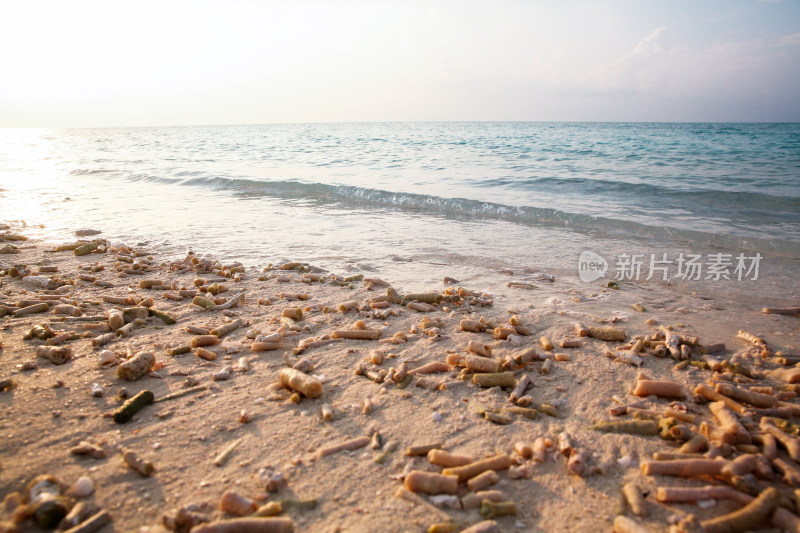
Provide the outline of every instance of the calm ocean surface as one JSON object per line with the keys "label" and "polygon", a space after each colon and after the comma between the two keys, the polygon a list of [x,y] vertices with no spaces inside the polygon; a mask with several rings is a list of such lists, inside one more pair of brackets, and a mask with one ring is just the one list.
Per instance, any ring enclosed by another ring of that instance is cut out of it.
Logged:
{"label": "calm ocean surface", "polygon": [[486,272],[525,266],[575,275],[579,253],[588,249],[610,257],[620,253],[757,253],[785,269],[796,269],[800,255],[800,124],[400,123],[372,123],[66,130],[0,130],[0,220],[25,220],[35,235],[69,241],[77,228],[98,228],[111,240],[162,246],[178,256],[190,249],[255,266],[285,260],[308,261],[337,272],[353,269],[377,272],[393,281],[413,285],[449,275],[478,280]]}

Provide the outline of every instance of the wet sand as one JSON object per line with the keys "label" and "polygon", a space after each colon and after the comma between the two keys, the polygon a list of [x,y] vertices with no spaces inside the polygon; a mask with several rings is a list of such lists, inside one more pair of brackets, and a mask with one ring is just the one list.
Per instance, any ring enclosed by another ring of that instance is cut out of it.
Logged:
{"label": "wet sand", "polygon": [[[618,514],[635,520],[647,530],[658,531],[692,512],[701,521],[733,511],[743,505],[727,498],[699,505],[656,502],[656,487],[730,485],[758,494],[767,485],[777,486],[793,505],[793,487],[775,465],[743,480],[714,476],[687,478],[645,475],[640,466],[658,452],[675,452],[705,421],[713,430],[720,425],[704,400],[693,393],[698,384],[726,383],[759,390],[786,403],[790,423],[799,405],[789,374],[778,376],[781,355],[800,356],[800,317],[761,313],[762,306],[789,307],[799,302],[753,297],[748,303],[700,293],[688,285],[621,283],[617,291],[602,281],[588,284],[558,276],[552,282],[534,269],[501,274],[512,284],[491,295],[454,281],[428,287],[430,307],[409,308],[406,301],[373,304],[386,298],[387,286],[316,271],[313,265],[299,265],[297,270],[245,266],[197,256],[174,262],[161,259],[157,249],[125,249],[111,242],[105,250],[78,256],[71,250],[50,253],[52,242],[3,240],[20,253],[0,255],[0,340],[0,380],[11,379],[14,385],[0,393],[0,496],[7,498],[0,520],[19,518],[18,531],[41,531],[9,497],[39,475],[51,474],[68,489],[82,475],[93,479],[94,493],[81,499],[109,512],[114,521],[99,531],[159,531],[174,524],[175,509],[187,509],[198,521],[233,518],[219,509],[222,495],[231,490],[259,505],[279,501],[298,531],[424,531],[435,523],[453,523],[453,532],[484,520],[478,509],[462,509],[459,499],[397,496],[409,471],[442,472],[424,456],[406,456],[408,447],[431,444],[475,460],[508,454],[513,468],[500,470],[493,488],[516,505],[517,515],[494,517],[500,531],[554,531],[609,530]],[[402,379],[403,370],[467,356],[470,340],[491,347],[491,358],[518,383],[527,374],[532,382],[524,412],[509,401],[509,388],[482,388],[458,365],[441,365],[444,371]],[[599,432],[589,428],[600,421],[633,420],[633,415],[611,416],[614,397],[669,427],[678,423],[664,416],[669,405],[694,419],[679,438]],[[637,337],[654,337],[661,331],[683,335],[689,360],[655,355],[657,342],[634,357],[624,349]],[[107,349],[119,360],[145,351],[155,355],[154,371],[132,382],[117,378],[117,365],[99,366],[99,356]],[[24,338],[37,324],[57,335],[73,331],[67,363],[55,364],[36,353],[47,339]],[[322,396],[310,399],[278,385],[279,372],[293,364],[322,383]],[[121,406],[121,389],[128,398],[149,389],[157,400],[184,390],[185,395],[145,406],[126,423],[115,423],[110,415]],[[170,356],[171,349],[192,344],[197,335],[238,319],[241,325],[206,348],[216,356],[212,361],[197,356],[198,348]],[[679,383],[684,398],[634,397],[637,377]],[[147,298],[146,310],[122,337],[104,328],[109,310],[141,307]],[[578,336],[575,322],[591,327],[625,329],[625,342]],[[645,516],[635,516],[620,490],[632,481],[645,493]],[[749,406],[737,416],[755,443],[763,433],[760,412]],[[763,455],[762,445],[719,444],[714,448],[730,460],[744,454]],[[703,358],[704,345],[726,344],[715,359],[739,364],[712,372]],[[520,456],[514,448],[541,439],[548,445],[542,462]],[[147,477],[123,463],[121,450],[130,450],[155,467]],[[334,332],[363,328],[380,333],[377,340],[333,339]],[[320,457],[320,449],[364,437],[370,442],[365,446]],[[69,453],[83,441],[100,448],[103,459]],[[279,332],[277,349],[253,352],[252,343]],[[47,311],[15,317],[15,311],[41,300],[49,302]],[[558,450],[566,432],[575,448],[572,464]],[[208,310],[193,303],[192,292],[196,291],[221,308]],[[740,329],[765,339],[766,347],[736,338]],[[482,321],[485,332],[461,331],[461,320]],[[282,319],[285,309],[302,308],[301,320]],[[216,467],[217,455],[237,440],[240,444]],[[322,342],[295,355],[297,347],[311,337]],[[224,310],[225,302],[241,293],[244,299]],[[463,481],[455,493],[461,498],[471,492]],[[99,335],[110,335],[108,344],[92,346]],[[541,336],[553,341],[554,350],[542,349]],[[322,406],[330,406],[333,419],[323,420]],[[578,347],[559,347],[561,340],[574,340]],[[798,467],[782,448],[777,456]],[[711,440],[729,438],[714,430]],[[164,284],[146,289],[146,280]],[[224,291],[209,295],[214,283]]]}

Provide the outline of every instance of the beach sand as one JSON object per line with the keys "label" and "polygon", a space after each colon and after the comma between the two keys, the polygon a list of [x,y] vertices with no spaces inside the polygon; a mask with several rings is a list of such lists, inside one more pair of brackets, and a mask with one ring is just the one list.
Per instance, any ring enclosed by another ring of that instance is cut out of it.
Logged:
{"label": "beach sand", "polygon": [[[682,441],[654,436],[604,433],[589,428],[599,421],[634,419],[608,414],[616,398],[662,417],[670,405],[693,416],[683,425],[689,437],[706,421],[717,439],[725,439],[707,405],[692,393],[698,384],[729,383],[779,396],[793,413],[800,411],[794,388],[772,370],[794,368],[780,363],[780,354],[800,354],[800,317],[761,313],[762,306],[788,307],[799,302],[765,301],[756,294],[746,303],[697,293],[688,285],[622,283],[618,289],[559,278],[551,282],[535,270],[503,273],[509,282],[535,284],[506,287],[502,294],[456,293],[457,281],[428,288],[445,299],[420,312],[398,302],[371,311],[368,302],[386,297],[386,286],[333,277],[308,265],[299,270],[224,265],[206,257],[166,262],[155,249],[121,249],[112,243],[107,250],[76,256],[72,250],[50,252],[52,242],[3,240],[20,253],[0,255],[0,374],[8,388],[0,394],[0,496],[7,498],[0,515],[7,525],[16,512],[19,531],[41,531],[14,501],[35,477],[50,474],[68,488],[84,475],[94,482],[93,494],[68,501],[86,501],[109,512],[114,521],[99,531],[161,531],[181,507],[201,521],[234,517],[219,510],[222,495],[230,490],[253,501],[251,508],[279,501],[299,532],[424,531],[435,523],[454,523],[454,532],[483,520],[478,509],[461,510],[458,499],[398,496],[403,477],[413,470],[442,472],[424,456],[406,456],[406,448],[431,444],[475,460],[507,453],[514,468],[499,471],[495,488],[516,505],[517,515],[496,517],[499,531],[608,531],[619,514],[634,520],[648,531],[659,531],[692,512],[701,521],[733,511],[743,505],[728,498],[697,505],[656,502],[656,487],[734,484],[757,495],[767,485],[777,486],[793,507],[793,490],[776,467],[732,479],[723,476],[677,477],[644,475],[640,466],[658,452],[676,452]],[[539,411],[534,420],[510,411],[509,389],[479,387],[458,367],[396,383],[381,374],[467,356],[469,341],[491,346],[492,356],[518,381],[527,374],[533,385],[526,393]],[[713,357],[741,364],[719,372],[642,351],[640,367],[615,360],[614,353],[637,337],[654,336],[662,325],[698,344],[684,349],[694,362],[703,360],[702,347],[724,342],[726,349]],[[361,326],[380,333],[379,340],[336,339],[300,353],[306,371],[323,384],[320,398],[290,398],[291,392],[277,385],[281,369],[299,363],[292,350],[311,336],[320,341]],[[128,333],[95,348],[92,339],[105,334],[108,310],[134,307],[145,298],[176,321],[171,325],[146,310]],[[106,349],[121,360],[144,351],[155,355],[155,371],[132,382],[117,378],[117,365],[99,367],[98,357]],[[78,335],[60,345],[70,348],[71,358],[58,366],[36,353],[46,340],[23,338],[36,324]],[[168,350],[190,344],[198,333],[237,320],[242,322],[218,344],[204,347],[216,355],[214,361],[199,358],[196,349],[174,356]],[[224,286],[223,299],[243,293],[243,300],[228,309],[206,310],[177,292],[194,290],[200,278],[204,291],[214,284]],[[158,399],[183,390],[188,394],[145,406],[124,424],[110,418],[119,407],[122,388],[129,398],[147,389]],[[681,399],[632,396],[638,377],[676,382],[686,396]],[[512,316],[525,334],[497,340],[490,326],[483,332],[460,331],[460,320],[480,320],[509,331]],[[577,336],[576,324],[625,329],[625,343]],[[635,516],[621,494],[623,484],[635,482],[645,494],[644,516]],[[516,443],[531,445],[540,437],[551,443],[541,463],[515,453]],[[749,405],[738,417],[752,442],[758,442],[760,415]],[[155,467],[148,477],[124,464],[122,450],[130,450]],[[252,352],[255,336],[284,332],[276,350]],[[369,445],[323,456],[319,450],[365,436]],[[568,433],[576,451],[570,469],[583,471],[572,474],[559,448],[562,434]],[[748,453],[761,456],[762,447],[714,446],[730,459]],[[15,310],[44,299],[50,303],[48,311],[16,317]],[[72,454],[70,450],[84,441],[100,448],[102,458]],[[740,329],[764,338],[767,348],[736,338]],[[302,320],[280,322],[283,311],[302,307]],[[169,288],[143,289],[143,280],[159,280]],[[217,456],[234,442],[239,444],[216,466]],[[542,335],[557,345],[550,352],[541,348]],[[108,303],[104,297],[128,298],[129,304]],[[513,358],[536,352],[521,367]],[[577,348],[557,346],[564,339],[576,340]],[[332,420],[323,420],[322,406],[331,407]],[[495,423],[478,414],[486,408],[499,423]],[[782,448],[777,455],[800,469]],[[456,496],[472,492],[462,481]]]}

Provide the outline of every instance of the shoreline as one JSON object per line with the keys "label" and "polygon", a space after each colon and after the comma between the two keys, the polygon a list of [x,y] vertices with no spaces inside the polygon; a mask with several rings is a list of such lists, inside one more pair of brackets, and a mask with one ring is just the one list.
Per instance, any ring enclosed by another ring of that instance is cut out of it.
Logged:
{"label": "shoreline", "polygon": [[[579,255],[587,249],[605,256],[612,265],[611,254],[712,253],[753,255],[758,249],[784,282],[770,297],[797,290],[794,273],[800,264],[800,226],[796,162],[790,149],[799,134],[795,127],[684,128],[680,127],[534,127],[499,125],[493,127],[309,126],[290,127],[189,129],[181,135],[173,131],[55,132],[10,138],[0,148],[0,211],[7,217],[40,224],[42,237],[67,239],[79,227],[98,227],[113,239],[137,245],[141,239],[161,250],[183,253],[199,244],[219,259],[258,265],[279,259],[307,261],[335,272],[345,272],[357,262],[398,284],[437,283],[446,275],[478,288],[498,270],[528,266],[559,276],[574,275]],[[760,282],[753,292],[764,293],[770,289]],[[496,139],[506,140],[499,150]]]}
{"label": "shoreline", "polygon": [[[611,418],[612,395],[662,415],[671,402],[630,396],[639,375],[678,382],[687,396],[682,402],[696,418],[696,434],[702,421],[718,426],[705,404],[695,402],[690,391],[713,376],[710,370],[691,365],[675,370],[676,360],[640,353],[640,367],[613,361],[604,351],[618,352],[621,343],[577,336],[574,326],[625,328],[627,337],[654,335],[660,325],[671,325],[684,336],[699,336],[701,344],[725,343],[720,360],[733,358],[755,375],[767,371],[755,384],[774,387],[773,396],[793,389],[773,376],[777,356],[761,357],[735,336],[740,328],[764,337],[771,350],[799,355],[798,317],[765,315],[751,305],[733,309],[709,296],[692,296],[690,286],[622,284],[620,291],[567,278],[537,283],[539,290],[463,297],[465,306],[444,294],[444,285],[427,287],[446,298],[422,313],[400,303],[369,309],[368,303],[387,294],[378,283],[369,291],[362,281],[331,283],[329,272],[245,269],[232,262],[228,273],[198,272],[191,262],[160,264],[159,257],[111,252],[75,256],[72,251],[44,254],[47,242],[10,241],[21,253],[0,256],[0,264],[29,263],[33,275],[76,280],[51,294],[9,274],[1,277],[0,304],[50,296],[64,297],[44,313],[1,318],[0,379],[11,378],[16,386],[0,393],[3,406],[0,497],[5,497],[39,475],[52,474],[68,486],[86,474],[96,486],[88,500],[111,513],[114,523],[99,531],[129,531],[145,526],[156,532],[164,514],[181,507],[209,519],[218,518],[221,495],[232,490],[260,505],[282,500],[298,531],[424,531],[433,523],[452,522],[466,526],[483,520],[477,510],[449,509],[447,497],[436,508],[427,497],[394,496],[403,483],[393,477],[415,470],[441,472],[424,458],[404,456],[405,448],[439,442],[446,451],[476,459],[505,454],[512,459],[514,470],[500,470],[495,488],[516,505],[519,515],[496,518],[502,531],[568,531],[609,526],[620,513],[651,528],[667,524],[671,515],[693,513],[703,520],[737,508],[729,499],[707,508],[686,504],[666,506],[655,502],[656,486],[707,486],[707,480],[685,480],[643,475],[638,467],[656,452],[676,451],[678,443],[651,436],[600,433],[586,428]],[[492,346],[492,355],[513,374],[515,386],[527,374],[534,384],[528,392],[538,412],[534,421],[509,411],[509,391],[457,380],[462,368],[445,362],[470,354],[468,341]],[[152,307],[176,319],[174,326],[149,313],[125,335],[93,349],[98,330],[81,328],[106,321],[105,313],[115,307],[142,307],[138,302],[121,305],[103,301],[104,296],[153,299]],[[289,392],[275,385],[286,362],[299,363],[292,351],[308,336],[322,342],[300,353],[322,384],[322,397],[291,402]],[[98,369],[98,354],[108,349],[121,359],[129,353],[153,352],[160,377],[148,376],[129,382],[116,377],[116,366]],[[21,337],[40,322],[57,331],[75,331],[80,338],[65,341],[72,355],[67,363],[57,366],[34,353],[46,341]],[[121,405],[114,397],[125,387],[129,397],[150,389],[157,399],[200,386],[208,388],[145,407],[127,423],[117,424],[107,417]],[[228,287],[219,297],[244,293],[244,303],[207,312],[178,291],[194,290],[197,277]],[[168,355],[168,350],[189,344],[199,336],[185,331],[188,326],[209,330],[237,320],[243,321],[219,343],[202,348],[217,355],[212,361],[197,357],[198,347],[183,355]],[[529,334],[501,340],[486,332],[461,331],[460,321],[482,318],[503,330],[514,315]],[[284,309],[305,308],[301,321],[285,322],[277,350],[254,352],[248,334],[270,336],[279,330]],[[621,486],[630,481],[647,490],[645,518],[618,506]],[[409,369],[428,366],[440,372],[414,378],[402,389],[393,382],[375,383],[382,371],[399,370],[404,361]],[[583,475],[571,474],[557,444],[566,431],[582,454]],[[320,457],[322,448],[361,438],[373,439],[377,431],[384,446],[374,451],[370,445]],[[337,331],[350,331],[358,320],[381,334],[377,340],[328,340]],[[146,478],[123,464],[121,450],[128,449],[155,465],[155,474]],[[522,458],[515,450],[516,442],[531,445],[552,440],[542,462]],[[68,453],[83,440],[99,447],[107,457],[94,459]],[[577,341],[581,346],[542,350],[539,337]],[[213,465],[220,451],[242,439],[220,467]],[[119,277],[115,265],[128,270],[138,261],[146,272]],[[478,415],[478,405],[499,416],[500,425]],[[537,356],[520,366],[513,359],[533,348]],[[164,288],[140,288],[142,280],[162,280]],[[74,306],[73,315],[55,315],[55,305]],[[272,494],[263,481],[267,470],[277,480]],[[742,379],[739,373],[715,375],[718,381]],[[319,275],[326,283],[300,281],[306,274]],[[323,405],[330,406],[332,420],[322,419]],[[471,492],[463,483],[457,486],[458,497]],[[229,365],[229,379],[213,379]],[[94,383],[102,387],[103,396],[91,396]],[[58,267],[56,272],[37,273],[40,266]],[[19,531],[37,531],[27,521]],[[12,517],[7,504],[0,521]],[[17,369],[34,360],[38,368]],[[373,408],[364,414],[366,398]],[[646,311],[632,310],[638,302]]]}

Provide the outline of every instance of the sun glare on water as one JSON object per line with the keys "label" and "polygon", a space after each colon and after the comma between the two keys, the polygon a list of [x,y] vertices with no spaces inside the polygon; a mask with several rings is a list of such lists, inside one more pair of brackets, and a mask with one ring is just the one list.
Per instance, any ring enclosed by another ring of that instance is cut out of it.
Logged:
{"label": "sun glare on water", "polygon": [[60,172],[53,157],[53,148],[51,138],[54,131],[47,129],[23,129],[0,129],[0,220],[11,221],[23,221],[28,225],[47,225],[51,218],[42,207],[43,199],[52,193]]}

